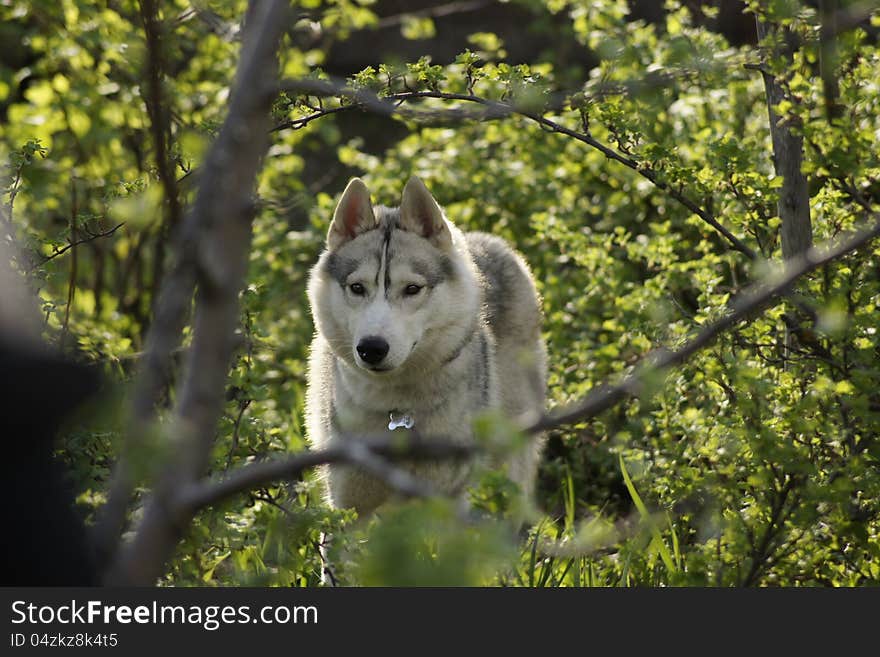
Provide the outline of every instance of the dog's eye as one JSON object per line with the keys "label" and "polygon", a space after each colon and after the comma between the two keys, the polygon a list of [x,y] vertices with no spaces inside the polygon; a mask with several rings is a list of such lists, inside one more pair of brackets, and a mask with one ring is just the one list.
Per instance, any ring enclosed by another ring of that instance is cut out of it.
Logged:
{"label": "dog's eye", "polygon": [[361,296],[365,295],[366,291],[364,285],[360,283],[353,283],[348,287],[352,293],[357,296]]}
{"label": "dog's eye", "polygon": [[408,296],[412,296],[417,295],[421,291],[422,287],[418,285],[412,284],[408,284],[404,289],[404,294]]}

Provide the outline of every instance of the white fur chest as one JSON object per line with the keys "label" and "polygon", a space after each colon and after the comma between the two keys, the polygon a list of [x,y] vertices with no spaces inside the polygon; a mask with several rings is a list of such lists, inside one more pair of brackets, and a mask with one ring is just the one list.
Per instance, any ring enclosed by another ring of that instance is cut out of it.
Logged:
{"label": "white fur chest", "polygon": [[418,385],[383,385],[354,373],[345,372],[344,366],[339,366],[336,373],[338,378],[333,403],[333,430],[349,435],[382,435],[392,433],[389,424],[408,425],[393,430],[398,434],[407,433],[411,430],[423,436],[448,438],[457,442],[468,442],[472,436],[472,420],[481,409],[473,406],[466,387],[450,385],[445,376],[430,377]]}

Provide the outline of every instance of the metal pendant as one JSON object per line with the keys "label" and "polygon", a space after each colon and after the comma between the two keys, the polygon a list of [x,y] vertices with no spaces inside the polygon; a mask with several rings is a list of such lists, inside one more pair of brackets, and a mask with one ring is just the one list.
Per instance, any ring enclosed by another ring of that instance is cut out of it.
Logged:
{"label": "metal pendant", "polygon": [[389,411],[389,418],[388,429],[392,431],[399,428],[410,429],[414,426],[414,420],[412,415],[395,411]]}

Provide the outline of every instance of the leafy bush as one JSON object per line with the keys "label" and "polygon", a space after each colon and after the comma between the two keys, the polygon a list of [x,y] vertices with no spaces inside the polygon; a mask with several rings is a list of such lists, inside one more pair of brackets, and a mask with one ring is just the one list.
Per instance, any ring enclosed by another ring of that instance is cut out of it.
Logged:
{"label": "leafy bush", "polygon": [[[799,42],[790,62],[751,45],[733,46],[709,27],[715,10],[668,1],[662,23],[632,20],[625,2],[548,2],[521,3],[543,20],[564,18],[568,37],[599,60],[573,87],[569,69],[544,57],[523,63],[503,61],[503,41],[484,26],[474,26],[473,47],[450,63],[380,61],[351,77],[349,86],[385,97],[419,91],[504,101],[520,112],[485,121],[444,115],[452,107],[479,112],[487,105],[437,98],[402,104],[393,130],[361,110],[352,95],[318,99],[286,91],[273,109],[277,130],[260,178],[247,286],[241,295],[241,345],[230,368],[226,411],[221,421],[210,468],[213,473],[306,448],[302,419],[307,350],[313,331],[305,297],[306,274],[317,257],[342,183],[353,172],[368,179],[375,201],[396,206],[404,180],[419,174],[456,224],[505,236],[526,256],[540,285],[551,361],[550,406],[563,407],[631,368],[654,348],[675,348],[730,309],[732,300],[782,258],[777,200],[782,180],[774,171],[762,67],[789,91],[775,112],[803,141],[815,243],[835,239],[877,217],[880,200],[880,58],[877,11],[830,43],[819,35],[823,16],[799,3],[771,2],[762,16],[788,28]],[[320,575],[319,543],[324,532],[339,537],[333,549],[348,582],[361,584],[648,585],[859,585],[880,583],[880,368],[878,247],[871,244],[800,279],[793,297],[740,324],[678,368],[649,377],[638,394],[598,416],[549,432],[535,513],[524,537],[502,522],[506,482],[487,476],[466,519],[443,500],[411,501],[366,522],[322,504],[313,475],[265,487],[199,513],[162,579],[164,585],[227,584],[316,585]],[[160,3],[160,85],[150,92],[150,50],[136,2],[12,1],[2,7],[4,30],[24,47],[16,58],[4,52],[0,72],[0,137],[8,174],[3,189],[23,256],[18,265],[42,303],[45,337],[80,358],[103,364],[110,389],[126,389],[142,356],[153,305],[181,219],[167,196],[172,189],[183,207],[190,203],[204,153],[224,116],[239,43],[217,26],[237,27],[245,3]],[[63,435],[59,455],[74,468],[82,505],[102,504],[112,458],[121,447],[125,416],[92,410]],[[341,39],[376,20],[360,2],[301,2],[328,38]],[[284,76],[324,79],[325,44],[300,46],[299,27],[290,31],[280,58]],[[713,217],[759,256],[752,261],[681,201],[682,196]],[[411,38],[431,37],[434,27],[408,20],[402,27]],[[632,166],[614,160],[565,130],[606,145]],[[176,182],[161,179],[162,151]],[[122,408],[118,393],[100,406]],[[161,417],[177,395],[171,385]]]}

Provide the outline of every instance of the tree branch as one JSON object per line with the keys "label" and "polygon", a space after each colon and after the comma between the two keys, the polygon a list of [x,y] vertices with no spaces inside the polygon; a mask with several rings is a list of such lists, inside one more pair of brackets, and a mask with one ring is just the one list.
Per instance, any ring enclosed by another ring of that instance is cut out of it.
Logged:
{"label": "tree branch", "polygon": [[364,467],[398,492],[411,496],[430,496],[434,491],[404,471],[393,467],[392,463],[398,461],[421,461],[441,459],[464,459],[478,451],[477,446],[467,446],[439,439],[421,440],[403,446],[395,437],[358,437],[318,451],[301,453],[287,458],[266,461],[243,467],[233,471],[225,478],[194,483],[181,490],[170,507],[175,514],[191,514],[201,508],[213,505],[235,495],[279,481],[292,479],[307,470],[319,465],[344,463]]}
{"label": "tree branch", "polygon": [[773,542],[783,529],[785,522],[794,509],[796,505],[792,503],[787,513],[784,513],[786,503],[795,485],[795,481],[792,477],[785,484],[782,489],[776,492],[775,499],[771,507],[770,518],[759,542],[752,546],[750,567],[740,586],[750,586],[754,585],[768,564],[768,561],[774,550]]}
{"label": "tree branch", "polygon": [[49,256],[42,256],[42,261],[36,266],[41,266],[54,259],[60,256],[79,245],[90,242],[103,237],[107,237],[112,235],[120,228],[126,224],[122,222],[110,229],[96,233],[92,233],[88,231],[88,236],[80,239],[71,239],[66,246],[56,249]]}
{"label": "tree branch", "polygon": [[157,233],[153,251],[153,268],[151,284],[151,303],[156,303],[164,270],[166,245],[170,231],[176,228],[180,222],[181,208],[177,183],[174,171],[174,162],[168,151],[171,141],[171,108],[167,107],[168,99],[163,92],[164,61],[163,54],[165,47],[163,43],[156,0],[139,0],[139,7],[146,39],[147,53],[146,65],[147,75],[145,101],[154,145],[157,170],[164,194],[166,211]]}
{"label": "tree branch", "polygon": [[70,238],[69,242],[71,250],[70,271],[69,275],[67,300],[64,317],[61,328],[61,332],[59,340],[59,348],[63,352],[68,333],[71,308],[74,301],[76,289],[76,283],[78,275],[78,262],[76,245],[77,243],[77,220],[79,211],[76,184],[76,178],[71,178],[71,207],[69,221]]}
{"label": "tree branch", "polygon": [[441,18],[447,16],[477,11],[493,4],[493,0],[458,0],[441,5],[434,6],[419,10],[412,11],[380,18],[374,28],[384,28],[391,27],[402,24],[406,18]]}
{"label": "tree branch", "polygon": [[[812,231],[807,180],[802,171],[803,153],[803,138],[795,134],[774,109],[786,98],[786,90],[782,82],[764,68],[760,68],[765,86],[770,130],[773,148],[773,161],[775,172],[784,180],[779,190],[778,213],[781,220],[781,237],[783,257],[788,260],[812,247]],[[786,42],[794,37],[788,28],[778,28],[768,24],[756,16],[758,36],[762,41],[772,36],[785,37]],[[792,62],[793,48],[787,43],[774,54],[785,59],[786,63]]]}
{"label": "tree branch", "polygon": [[795,282],[806,274],[867,244],[880,235],[880,221],[876,213],[871,213],[875,223],[851,234],[835,245],[822,248],[812,248],[790,260],[781,272],[749,287],[732,303],[730,313],[703,328],[695,337],[676,350],[659,350],[645,358],[632,374],[627,375],[616,385],[604,384],[598,387],[584,399],[556,412],[546,415],[527,429],[528,433],[536,433],[558,426],[586,420],[611,407],[626,397],[636,395],[643,389],[645,380],[650,375],[682,364],[697,352],[713,343],[717,337],[740,322],[753,316],[768,304],[788,293]]}
{"label": "tree branch", "polygon": [[[222,129],[207,158],[195,204],[185,223],[177,271],[164,283],[158,313],[162,320],[151,332],[154,336],[144,385],[135,410],[151,417],[156,375],[167,361],[168,347],[180,341],[180,328],[196,279],[199,283],[193,342],[180,395],[174,415],[175,461],[166,467],[144,509],[144,516],[131,543],[125,547],[105,579],[110,583],[149,585],[158,577],[183,532],[184,523],[168,523],[167,506],[175,499],[178,490],[200,478],[207,464],[218,419],[222,411],[227,368],[233,345],[233,332],[238,323],[238,294],[243,282],[250,239],[253,206],[252,195],[256,174],[268,147],[272,94],[267,92],[277,75],[276,51],[285,26],[288,4],[285,0],[252,0],[229,112]],[[131,476],[123,466],[120,493],[130,492]],[[124,510],[127,503],[127,494],[114,502]],[[114,532],[121,527],[122,522],[105,527]],[[181,290],[171,289],[181,283]]]}
{"label": "tree branch", "polygon": [[[514,115],[518,115],[538,124],[548,131],[562,134],[577,140],[599,151],[607,158],[617,162],[634,171],[670,196],[693,213],[723,236],[733,249],[742,253],[753,260],[757,258],[757,253],[719,223],[713,213],[705,209],[682,192],[661,181],[654,170],[632,158],[618,152],[586,133],[570,129],[531,110],[511,103],[487,99],[476,95],[428,91],[413,91],[396,93],[381,97],[366,89],[352,89],[343,83],[324,80],[303,79],[283,81],[279,89],[297,94],[327,97],[342,97],[351,100],[353,104],[318,111],[310,115],[278,124],[273,130],[301,128],[310,122],[331,114],[352,109],[358,109],[386,116],[393,116],[422,121],[494,120]],[[479,104],[485,109],[477,112],[469,112],[460,108],[452,109],[413,110],[406,108],[401,108],[401,104],[428,98]]]}
{"label": "tree branch", "polygon": [[[392,462],[466,458],[484,450],[478,445],[464,445],[439,437],[403,444],[391,437],[359,436],[319,451],[302,453],[287,458],[261,462],[234,470],[222,479],[190,482],[166,501],[163,511],[170,526],[182,526],[199,509],[216,504],[232,496],[279,481],[290,479],[317,465],[343,463],[363,467],[400,493],[411,496],[427,496],[435,492],[402,470],[393,467]],[[546,415],[524,431],[533,435],[555,427],[586,420],[606,410],[625,398],[640,393],[647,377],[683,363],[694,354],[711,344],[720,334],[753,315],[769,303],[785,294],[797,279],[865,245],[880,235],[880,218],[875,224],[852,234],[836,245],[808,251],[768,281],[753,285],[732,304],[732,313],[706,327],[679,349],[659,351],[645,358],[637,370],[615,385],[601,385],[581,401],[567,408]]]}

